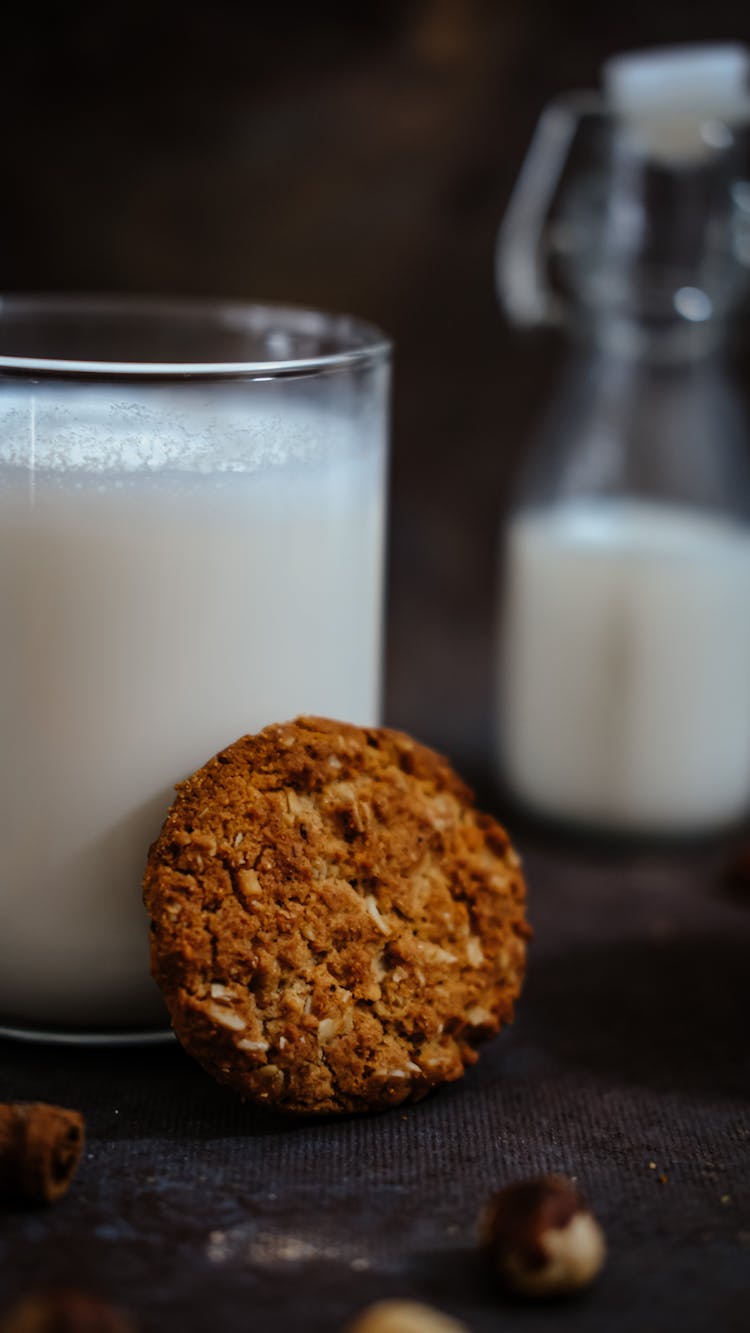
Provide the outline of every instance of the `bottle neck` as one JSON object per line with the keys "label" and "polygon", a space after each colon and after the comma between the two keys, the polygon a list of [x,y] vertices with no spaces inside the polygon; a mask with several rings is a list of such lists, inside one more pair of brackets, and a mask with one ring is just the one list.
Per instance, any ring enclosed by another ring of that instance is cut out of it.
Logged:
{"label": "bottle neck", "polygon": [[564,327],[577,344],[613,357],[666,367],[697,363],[716,357],[724,350],[728,337],[728,327],[725,321],[716,320],[692,323],[684,320],[659,322],[579,309],[569,314]]}

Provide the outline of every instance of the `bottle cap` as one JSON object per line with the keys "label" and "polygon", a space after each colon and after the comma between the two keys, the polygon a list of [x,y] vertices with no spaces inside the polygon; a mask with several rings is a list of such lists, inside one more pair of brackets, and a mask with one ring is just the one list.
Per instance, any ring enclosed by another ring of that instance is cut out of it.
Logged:
{"label": "bottle cap", "polygon": [[710,43],[662,47],[620,54],[607,60],[601,69],[605,96],[611,108],[629,120],[649,155],[665,159],[692,157],[729,144],[729,130],[720,123],[747,117],[750,110],[748,79],[750,72],[750,50],[739,43]]}

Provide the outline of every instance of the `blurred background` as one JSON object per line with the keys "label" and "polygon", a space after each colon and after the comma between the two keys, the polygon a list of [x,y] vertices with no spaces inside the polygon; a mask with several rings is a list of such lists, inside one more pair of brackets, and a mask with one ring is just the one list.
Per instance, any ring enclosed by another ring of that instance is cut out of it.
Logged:
{"label": "blurred background", "polygon": [[542,105],[561,90],[596,84],[604,57],[630,47],[687,40],[750,40],[750,10],[738,0],[639,0],[621,7],[575,0],[381,0],[261,6],[224,0],[157,3],[133,0],[115,7],[89,3],[58,6],[41,21],[35,6],[13,6],[4,16],[3,114],[5,195],[0,234],[0,290],[135,292],[257,298],[347,310],[381,324],[396,340],[386,718],[450,753],[474,781],[485,783],[490,759],[490,660],[497,517],[519,454],[560,351],[553,335],[518,335],[504,325],[493,292],[493,249],[497,228]]}

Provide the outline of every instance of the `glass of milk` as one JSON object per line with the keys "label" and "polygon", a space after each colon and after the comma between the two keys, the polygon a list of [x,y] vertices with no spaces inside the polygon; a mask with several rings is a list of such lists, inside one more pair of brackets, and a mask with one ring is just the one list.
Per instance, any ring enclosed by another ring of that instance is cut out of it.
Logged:
{"label": "glass of milk", "polygon": [[740,47],[712,47],[641,53],[612,61],[605,72],[605,93],[569,97],[546,111],[499,237],[498,282],[506,309],[519,324],[558,323],[569,333],[569,358],[529,450],[501,533],[498,620],[496,750],[503,781],[530,810],[553,820],[620,834],[677,837],[714,832],[741,820],[750,808],[750,441],[743,406],[727,369],[726,329],[746,290],[750,251],[748,54]]}
{"label": "glass of milk", "polygon": [[0,938],[0,1031],[81,1039],[149,1037],[165,1031],[165,1014],[148,967],[148,928],[139,893],[146,855],[164,819],[174,784],[240,735],[305,711],[376,724],[380,709],[389,343],[378,330],[354,319],[280,307],[11,297],[0,303],[0,704],[2,710]]}

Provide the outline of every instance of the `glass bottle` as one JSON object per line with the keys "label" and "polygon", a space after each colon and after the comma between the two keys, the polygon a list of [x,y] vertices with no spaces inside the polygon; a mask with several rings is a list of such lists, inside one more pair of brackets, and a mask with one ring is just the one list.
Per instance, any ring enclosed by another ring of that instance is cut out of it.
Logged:
{"label": "glass bottle", "polygon": [[[677,52],[636,58],[635,82],[629,83],[627,61],[613,62],[606,94],[569,96],[549,108],[542,119],[499,236],[497,285],[508,313],[518,324],[559,323],[569,336],[569,357],[523,462],[501,541],[501,588],[497,666],[497,754],[503,782],[528,808],[544,816],[603,831],[667,836],[709,832],[740,820],[750,805],[750,447],[743,406],[728,369],[729,320],[741,302],[750,254],[750,187],[744,179],[749,119],[742,83],[748,66],[744,53],[733,47],[719,59],[720,79],[700,81],[716,52]],[[670,86],[670,58],[689,67]]]}

